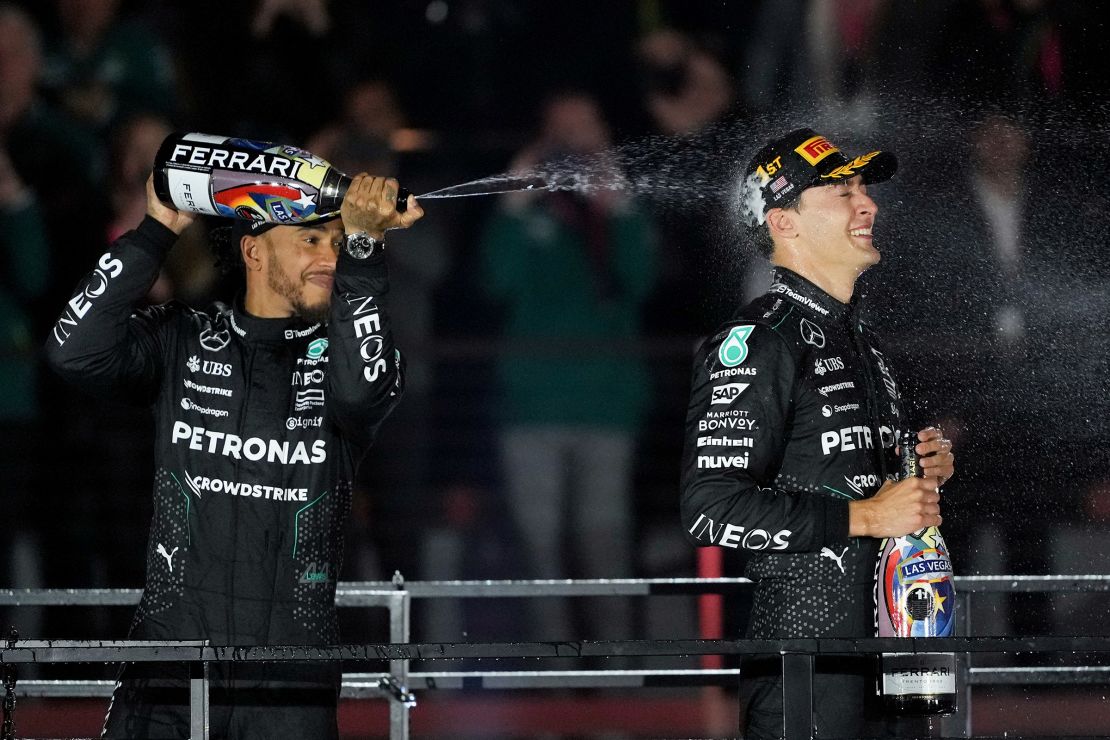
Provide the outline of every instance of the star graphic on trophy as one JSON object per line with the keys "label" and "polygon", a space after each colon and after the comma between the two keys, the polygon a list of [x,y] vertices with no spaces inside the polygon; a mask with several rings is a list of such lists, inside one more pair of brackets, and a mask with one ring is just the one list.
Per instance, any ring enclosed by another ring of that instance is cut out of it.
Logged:
{"label": "star graphic on trophy", "polygon": [[297,206],[303,209],[306,209],[314,205],[314,200],[311,195],[299,189],[296,190],[301,194],[301,197],[293,201]]}

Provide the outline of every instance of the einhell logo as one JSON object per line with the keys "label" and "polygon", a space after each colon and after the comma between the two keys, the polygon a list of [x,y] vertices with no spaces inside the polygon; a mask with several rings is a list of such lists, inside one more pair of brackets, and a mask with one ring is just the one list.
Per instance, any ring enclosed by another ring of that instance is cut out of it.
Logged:
{"label": "einhell logo", "polygon": [[810,165],[817,165],[819,162],[830,154],[839,150],[834,146],[823,136],[819,135],[808,139],[795,149]]}

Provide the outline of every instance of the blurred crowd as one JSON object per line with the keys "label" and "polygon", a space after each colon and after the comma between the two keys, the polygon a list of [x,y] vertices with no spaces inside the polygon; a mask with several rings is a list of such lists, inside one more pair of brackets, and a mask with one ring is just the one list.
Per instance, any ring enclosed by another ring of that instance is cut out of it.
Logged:
{"label": "blurred crowd", "polygon": [[[767,138],[806,123],[855,148],[872,143],[899,153],[903,167],[893,184],[876,189],[882,265],[864,279],[877,322],[890,338],[900,379],[914,393],[918,423],[941,423],[960,451],[958,474],[947,490],[944,529],[960,572],[1082,572],[1110,567],[1110,486],[1107,413],[1110,199],[1110,89],[1099,75],[1109,44],[1100,4],[1069,0],[767,0],[734,4],[668,1],[574,2],[263,0],[239,3],[103,0],[0,1],[0,576],[0,587],[138,587],[150,508],[152,425],[146,411],[118,399],[79,396],[42,370],[38,351],[75,284],[112,240],[138,223],[144,212],[144,183],[160,141],[175,129],[299,144],[348,173],[390,174],[415,193],[576,157],[601,161],[627,142],[687,142],[703,153],[688,178],[722,196],[693,202],[657,201],[647,192],[539,193],[423,203],[429,215],[415,230],[390,236],[391,310],[399,345],[409,358],[408,390],[361,473],[342,579],[567,578],[690,576],[696,560],[678,530],[676,482],[694,344],[767,283],[766,265],[738,240],[729,178]],[[442,607],[429,612],[416,637],[447,640],[466,633],[553,637],[679,636],[696,631],[689,607],[636,610],[611,598],[604,603],[538,603],[536,610]],[[213,268],[206,222],[185,233],[148,300],[204,304],[233,298],[237,285]],[[100,610],[34,617],[28,609],[18,617],[25,636],[121,637],[126,615]],[[1029,632],[1058,627],[1047,601],[1027,600],[1001,628]]]}

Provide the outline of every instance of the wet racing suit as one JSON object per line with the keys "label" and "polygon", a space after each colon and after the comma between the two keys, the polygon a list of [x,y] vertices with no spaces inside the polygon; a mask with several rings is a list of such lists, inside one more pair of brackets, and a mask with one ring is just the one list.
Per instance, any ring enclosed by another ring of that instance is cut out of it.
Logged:
{"label": "wet racing suit", "polygon": [[[387,291],[387,271],[382,257],[358,261],[343,253],[338,261],[328,324],[307,324],[299,319],[260,319],[218,303],[210,314],[173,303],[137,311],[176,236],[150,217],[114,243],[74,294],[47,341],[48,361],[65,379],[89,391],[154,406],[156,446],[153,517],[147,553],[147,583],[130,632],[133,639],[206,639],[216,646],[334,644],[338,639],[334,598],[355,467],[371,443],[377,428],[401,396],[403,371],[379,297]],[[338,664],[246,663],[213,665],[212,737],[334,737],[339,674]],[[189,716],[184,667],[154,669],[147,663],[124,668],[106,723],[107,737],[187,737]]]}
{"label": "wet racing suit", "polygon": [[[770,291],[740,310],[734,319],[702,345],[695,360],[683,458],[681,516],[688,538],[697,546],[718,545],[747,555],[745,575],[757,583],[748,634],[750,638],[865,637],[874,635],[872,587],[879,542],[872,538],[848,538],[848,502],[873,496],[886,477],[897,470],[892,446],[903,415],[899,390],[882,351],[860,313],[860,301],[843,304],[795,273],[777,267]],[[860,729],[838,721],[859,716],[869,671],[847,671],[848,676],[817,677],[815,692],[819,730],[850,737]],[[782,733],[781,675],[778,661],[744,661],[746,674],[765,677],[749,683],[749,737],[776,737]]]}

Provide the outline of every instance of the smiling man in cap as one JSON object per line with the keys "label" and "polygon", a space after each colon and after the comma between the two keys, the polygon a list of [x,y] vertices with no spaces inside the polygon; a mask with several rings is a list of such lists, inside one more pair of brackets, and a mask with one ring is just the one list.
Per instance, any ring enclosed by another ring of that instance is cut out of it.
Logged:
{"label": "smiling man in cap", "polygon": [[[917,432],[924,476],[894,483],[899,467],[895,447],[896,434],[907,427],[899,386],[881,346],[863,318],[854,283],[863,272],[881,260],[872,233],[878,209],[867,187],[890,179],[898,168],[895,155],[877,150],[851,158],[813,129],[799,129],[771,142],[755,154],[748,167],[741,205],[754,242],[775,268],[768,293],[743,308],[703,344],[695,359],[683,458],[681,515],[688,538],[697,546],[717,545],[747,557],[745,574],[757,584],[747,634],[751,638],[869,637],[874,631],[872,589],[880,538],[901,536],[941,522],[939,486],[955,472],[951,444],[933,427]],[[879,725],[864,699],[872,690],[873,659],[838,656],[816,662],[814,719],[819,737],[863,737]],[[784,732],[781,676],[779,659],[743,661],[746,738],[780,737]]]}

